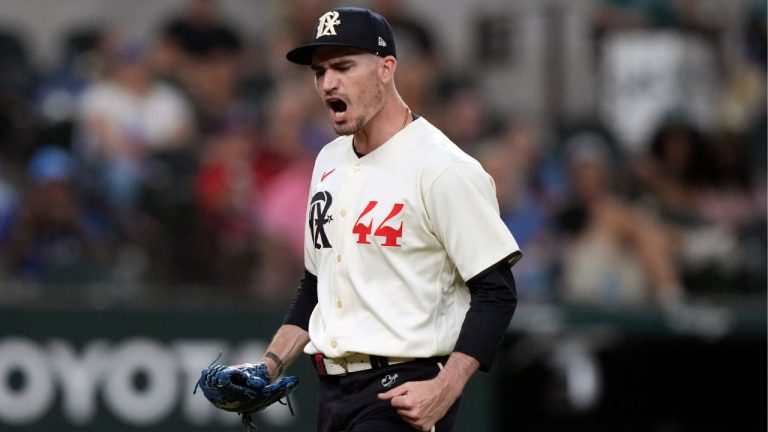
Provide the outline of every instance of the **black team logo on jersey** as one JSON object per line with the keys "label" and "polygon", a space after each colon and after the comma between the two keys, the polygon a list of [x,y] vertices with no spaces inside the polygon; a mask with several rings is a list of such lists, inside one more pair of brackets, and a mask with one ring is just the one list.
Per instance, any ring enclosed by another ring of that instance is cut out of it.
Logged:
{"label": "black team logo on jersey", "polygon": [[330,243],[324,229],[325,224],[332,221],[333,217],[329,212],[331,206],[332,200],[331,194],[326,191],[319,191],[312,198],[310,206],[309,221],[309,225],[314,243],[316,249],[332,247]]}

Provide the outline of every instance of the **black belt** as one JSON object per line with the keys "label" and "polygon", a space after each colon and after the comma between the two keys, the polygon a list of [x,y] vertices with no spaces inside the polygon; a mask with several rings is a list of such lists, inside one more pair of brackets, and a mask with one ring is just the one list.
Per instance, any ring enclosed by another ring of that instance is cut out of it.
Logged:
{"label": "black belt", "polygon": [[312,363],[318,375],[323,375],[342,376],[347,374],[366,370],[383,368],[391,365],[416,361],[429,361],[437,363],[446,363],[448,356],[443,356],[427,358],[390,357],[362,354],[352,354],[348,356],[339,358],[330,358],[320,353],[311,356]]}

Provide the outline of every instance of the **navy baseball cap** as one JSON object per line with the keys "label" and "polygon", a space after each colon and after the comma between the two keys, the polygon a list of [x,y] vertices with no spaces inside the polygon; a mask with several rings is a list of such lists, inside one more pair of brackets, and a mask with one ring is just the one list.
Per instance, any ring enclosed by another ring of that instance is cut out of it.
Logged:
{"label": "navy baseball cap", "polygon": [[286,54],[286,58],[291,62],[310,66],[314,50],[321,46],[334,46],[358,48],[366,50],[383,57],[390,55],[397,57],[393,33],[389,24],[383,16],[368,9],[353,7],[341,7],[327,12],[319,18],[317,28],[313,31],[310,43],[293,49]]}

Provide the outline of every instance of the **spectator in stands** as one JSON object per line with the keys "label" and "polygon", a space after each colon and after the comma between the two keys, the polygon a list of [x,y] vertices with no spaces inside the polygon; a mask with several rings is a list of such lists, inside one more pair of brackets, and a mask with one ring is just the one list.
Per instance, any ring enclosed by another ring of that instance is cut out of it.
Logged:
{"label": "spectator in stands", "polygon": [[120,222],[123,229],[131,229],[132,217],[139,208],[142,187],[149,179],[149,158],[155,152],[177,149],[188,145],[193,128],[191,110],[184,98],[173,88],[157,82],[150,73],[146,46],[137,39],[126,39],[119,42],[111,60],[109,77],[96,83],[87,90],[82,99],[79,120],[81,131],[81,140],[78,144],[78,150],[90,169],[94,170],[101,195]]}
{"label": "spectator in stands", "polygon": [[110,227],[103,215],[86,208],[74,185],[73,178],[75,167],[71,157],[64,149],[45,145],[34,154],[28,166],[28,183],[18,208],[12,218],[9,235],[0,246],[0,266],[10,277],[21,281],[66,284],[101,282],[110,280],[111,244]]}
{"label": "spectator in stands", "polygon": [[[291,292],[284,289],[292,277],[303,265],[303,237],[306,208],[306,191],[309,186],[314,150],[311,143],[317,140],[328,141],[328,137],[313,138],[319,131],[313,130],[308,109],[314,96],[311,86],[296,83],[279,87],[268,103],[271,108],[266,130],[258,137],[246,118],[230,127],[208,135],[202,164],[196,180],[197,201],[203,220],[202,227],[213,249],[209,252],[216,272],[214,279],[229,289],[250,289],[250,294],[279,301]],[[259,275],[259,281],[253,280],[254,273]],[[259,270],[254,272],[254,264]]]}
{"label": "spectator in stands", "polygon": [[756,175],[748,156],[749,152],[747,141],[743,136],[733,133],[723,133],[714,138],[712,148],[714,164],[711,181],[697,191],[694,207],[699,220],[689,233],[690,240],[698,240],[685,250],[687,276],[700,291],[720,292],[725,285],[746,291],[765,288],[766,245],[766,181]]}
{"label": "spectator in stands", "polygon": [[107,59],[113,40],[112,34],[99,26],[74,28],[62,37],[63,41],[57,63],[52,69],[44,74],[36,88],[35,102],[40,121],[39,128],[43,142],[56,142],[67,148],[71,147],[73,131],[77,118],[80,101],[87,88],[95,82],[104,78]]}
{"label": "spectator in stands", "polygon": [[303,271],[304,245],[304,226],[306,222],[306,194],[310,183],[315,151],[311,141],[328,141],[332,139],[329,132],[323,137],[316,136],[324,131],[315,128],[310,119],[315,95],[311,86],[303,80],[301,83],[285,84],[278,88],[269,103],[271,116],[268,129],[259,153],[259,166],[261,170],[260,195],[261,199],[256,208],[259,217],[262,240],[259,246],[262,252],[260,291],[267,298],[286,298],[292,294],[286,289],[296,273]]}
{"label": "spectator in stands", "polygon": [[328,0],[291,0],[293,1],[280,2],[278,7],[274,9],[274,19],[270,20],[262,31],[263,45],[264,49],[258,59],[262,69],[261,73],[269,84],[269,91],[273,91],[281,82],[298,80],[302,78],[306,78],[305,69],[286,61],[284,54],[294,47],[308,42],[306,28],[312,28],[317,25],[317,18],[332,7],[332,2]]}
{"label": "spectator in stands", "polygon": [[678,301],[683,294],[677,263],[673,233],[652,216],[628,202],[613,189],[611,153],[606,143],[599,136],[578,134],[566,144],[567,165],[573,189],[572,201],[558,216],[565,240],[561,246],[562,274],[562,296],[569,301],[614,306],[624,306],[655,302],[666,304]]}
{"label": "spectator in stands", "polygon": [[526,249],[525,260],[518,263],[515,277],[518,282],[518,295],[522,298],[530,300],[551,300],[554,295],[553,289],[556,249],[555,229],[553,218],[554,204],[549,183],[548,162],[544,157],[543,141],[532,125],[521,122],[510,121],[502,135],[492,140],[480,149],[479,160],[495,181],[501,216],[516,238],[520,247]]}
{"label": "spectator in stands", "polygon": [[239,38],[237,30],[222,18],[219,0],[186,0],[182,10],[169,18],[161,25],[158,37],[154,46],[152,63],[155,71],[159,76],[177,84],[182,81],[190,62],[196,56],[210,54],[212,46],[219,46],[223,39],[230,39]]}
{"label": "spectator in stands", "polygon": [[430,106],[432,94],[435,90],[436,71],[441,71],[441,57],[438,51],[437,41],[429,25],[424,16],[411,13],[401,0],[376,0],[371,8],[386,17],[393,30],[400,61],[397,86],[400,93],[404,100],[408,101],[409,106],[412,110],[429,118],[433,118],[432,111],[434,107]]}
{"label": "spectator in stands", "polygon": [[5,244],[11,233],[11,224],[19,199],[18,192],[14,186],[9,180],[6,175],[6,168],[0,163],[0,248]]}
{"label": "spectator in stands", "polygon": [[192,103],[195,111],[195,119],[201,134],[206,135],[227,127],[228,122],[240,122],[246,118],[255,126],[257,122],[257,107],[240,95],[240,88],[243,78],[243,43],[239,34],[227,27],[208,31],[205,43],[198,44],[189,56],[182,84]]}
{"label": "spectator in stands", "polygon": [[696,209],[697,193],[711,183],[713,178],[713,162],[703,135],[694,128],[686,124],[674,122],[661,125],[652,140],[648,154],[638,157],[634,162],[634,173],[646,201],[652,204],[658,214],[668,222],[691,226],[701,219]]}
{"label": "spectator in stands", "polygon": [[[764,256],[765,254],[754,250],[749,252],[740,243],[760,235],[765,230],[755,229],[765,223],[765,182],[755,175],[748,157],[749,152],[746,138],[734,133],[725,133],[712,137],[706,137],[687,124],[671,123],[661,126],[650,145],[649,154],[636,159],[634,172],[642,203],[678,232],[680,243],[680,268],[687,285],[697,294],[718,291],[724,286],[744,285],[745,281],[733,279],[744,274],[745,266],[752,256]],[[759,273],[762,267],[752,268],[752,273]]]}
{"label": "spectator in stands", "polygon": [[13,169],[24,164],[24,160],[28,157],[34,144],[33,121],[35,117],[31,100],[36,73],[27,43],[21,32],[16,31],[8,26],[4,26],[0,31],[0,157],[8,163],[8,168]]}
{"label": "spectator in stands", "polygon": [[209,271],[208,281],[223,290],[243,294],[247,293],[252,284],[253,269],[257,262],[257,245],[260,240],[257,224],[253,211],[259,198],[255,157],[255,134],[246,119],[233,119],[205,137],[205,148],[199,168],[195,176],[195,200],[200,221],[199,227],[203,240],[200,252]]}
{"label": "spectator in stands", "polygon": [[704,221],[733,228],[738,230],[759,221],[764,221],[766,196],[765,184],[754,173],[753,167],[749,159],[747,141],[743,136],[733,133],[722,133],[713,140],[713,159],[714,163],[711,183],[700,191],[698,195],[697,206]]}
{"label": "spectator in stands", "polygon": [[461,77],[446,77],[439,86],[436,97],[439,106],[435,122],[438,127],[459,146],[470,155],[474,155],[478,148],[498,127],[497,121],[489,107],[484,101],[483,96],[480,90],[471,78]]}

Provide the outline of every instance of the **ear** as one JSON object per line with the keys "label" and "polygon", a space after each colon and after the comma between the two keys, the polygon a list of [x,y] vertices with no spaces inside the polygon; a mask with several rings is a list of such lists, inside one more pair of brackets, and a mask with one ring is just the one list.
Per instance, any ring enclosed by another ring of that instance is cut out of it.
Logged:
{"label": "ear", "polygon": [[394,75],[396,70],[397,64],[397,59],[393,56],[386,56],[380,60],[379,65],[379,77],[382,83],[386,84],[394,80]]}

